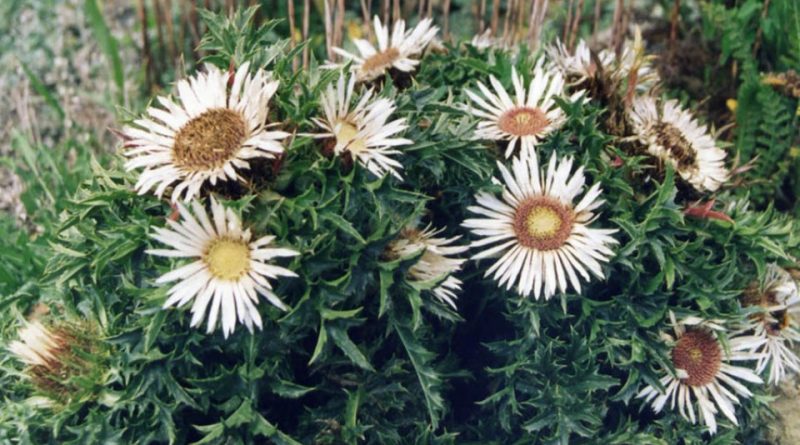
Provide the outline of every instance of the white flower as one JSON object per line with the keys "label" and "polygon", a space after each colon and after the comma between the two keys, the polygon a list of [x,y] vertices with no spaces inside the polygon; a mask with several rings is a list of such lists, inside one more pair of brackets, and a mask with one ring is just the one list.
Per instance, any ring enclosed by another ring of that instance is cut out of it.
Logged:
{"label": "white flower", "polygon": [[697,420],[695,408],[696,403],[700,421],[707,425],[711,434],[715,434],[717,430],[716,415],[721,411],[734,425],[738,425],[735,413],[735,405],[740,404],[740,397],[751,398],[752,392],[737,379],[752,383],[763,383],[760,377],[750,369],[730,364],[729,363],[756,359],[757,355],[745,352],[762,341],[752,336],[741,336],[729,339],[729,350],[724,348],[713,331],[721,333],[725,330],[718,322],[707,322],[697,317],[690,317],[677,324],[674,314],[670,311],[670,317],[675,336],[663,334],[672,347],[670,358],[676,371],[664,370],[665,375],[660,380],[661,385],[665,388],[664,392],[650,384],[636,396],[651,404],[654,412],[659,412],[669,403],[670,409],[678,408],[680,415],[694,424]]}
{"label": "white flower", "polygon": [[602,50],[596,54],[597,58],[600,62],[599,67],[592,58],[591,51],[587,43],[582,38],[577,44],[573,54],[563,43],[558,40],[552,45],[546,48],[547,53],[554,66],[558,68],[566,77],[577,77],[576,84],[586,79],[594,76],[599,69],[608,70],[612,65],[615,59],[614,53],[607,50]]}
{"label": "white flower", "polygon": [[535,152],[526,158],[514,158],[511,170],[498,163],[504,181],[493,179],[495,183],[504,185],[502,200],[491,194],[483,192],[475,195],[479,206],[470,206],[468,210],[484,217],[464,220],[463,226],[472,230],[473,234],[481,238],[471,244],[475,248],[497,244],[473,256],[473,259],[501,256],[486,272],[486,276],[493,274],[499,285],[509,289],[517,282],[517,294],[527,297],[533,291],[537,300],[542,292],[547,300],[558,290],[565,294],[569,282],[577,293],[581,291],[579,275],[585,280],[590,280],[588,271],[599,278],[603,277],[601,263],[606,262],[613,254],[609,247],[618,242],[610,236],[617,231],[588,227],[598,216],[593,212],[602,205],[600,184],[594,184],[575,206],[572,201],[584,190],[585,180],[582,166],[572,176],[573,158],[568,158],[558,163],[554,153],[545,172],[540,170]]}
{"label": "white flower", "polygon": [[31,366],[40,366],[48,368],[52,368],[56,367],[60,360],[58,356],[60,351],[64,346],[64,340],[59,336],[53,333],[44,326],[39,321],[26,322],[19,332],[19,339],[10,343],[9,347],[9,351],[16,355],[20,361]]}
{"label": "white flower", "polygon": [[388,173],[402,180],[398,170],[402,168],[402,164],[391,156],[402,154],[393,147],[414,143],[408,139],[392,137],[408,128],[403,118],[387,122],[390,116],[397,109],[391,100],[384,98],[373,98],[371,88],[362,94],[353,107],[355,80],[354,76],[349,79],[340,75],[336,87],[329,85],[320,100],[324,115],[324,119],[312,118],[316,125],[323,129],[324,133],[311,135],[316,138],[326,138],[335,139],[334,153],[338,155],[348,153],[355,159],[376,176],[381,177]]}
{"label": "white flower", "polygon": [[491,29],[487,28],[482,34],[477,34],[471,39],[470,44],[477,49],[482,50],[493,48],[504,50],[509,49],[508,45],[501,39],[496,37],[493,37]]}
{"label": "white flower", "polygon": [[460,236],[445,238],[435,237],[445,229],[434,230],[429,226],[423,230],[408,228],[402,231],[399,237],[388,246],[388,255],[392,258],[403,258],[415,255],[424,250],[424,252],[417,262],[409,268],[408,274],[414,281],[423,282],[429,282],[435,280],[443,280],[432,291],[436,298],[456,309],[455,301],[457,297],[456,292],[460,292],[462,281],[451,275],[459,270],[466,260],[452,257],[468,250],[470,246],[453,246],[452,244],[461,238]]}
{"label": "white flower", "polygon": [[[478,85],[483,97],[468,89],[464,91],[475,105],[466,107],[469,113],[480,119],[475,134],[476,138],[508,142],[505,154],[506,159],[510,157],[519,141],[522,157],[534,153],[537,142],[562,126],[565,121],[565,115],[555,102],[554,98],[563,94],[564,80],[560,73],[544,71],[541,60],[533,70],[533,77],[526,91],[521,77],[514,68],[512,72],[512,79],[515,95],[513,99],[494,76],[490,76],[490,82],[495,91],[493,94],[481,81]],[[578,92],[567,100],[574,101],[581,98],[582,92]]]}
{"label": "white flower", "polygon": [[269,263],[273,258],[294,256],[300,254],[292,249],[271,247],[275,236],[265,236],[252,242],[250,229],[242,230],[241,223],[236,214],[211,198],[211,219],[198,201],[191,202],[192,212],[181,203],[177,204],[182,219],[180,223],[167,219],[170,228],[156,228],[152,238],[170,247],[170,249],[151,249],[146,252],[152,255],[196,259],[191,263],[180,267],[160,277],[156,282],[160,284],[179,281],[168,290],[164,308],[174,306],[181,307],[193,299],[191,326],[199,326],[209,309],[207,332],[211,333],[216,327],[217,319],[221,319],[223,333],[226,338],[234,331],[237,320],[242,323],[252,332],[254,326],[262,327],[262,320],[256,307],[259,293],[275,306],[283,310],[289,309],[274,293],[268,279],[275,279],[282,276],[293,277],[297,276],[293,271]]}
{"label": "white flower", "polygon": [[687,111],[682,109],[675,100],[666,100],[660,108],[653,97],[638,97],[634,102],[630,116],[636,136],[641,143],[646,146],[648,153],[671,165],[681,177],[699,191],[715,191],[728,179],[729,173],[724,164],[726,153],[717,146],[714,139],[702,125]]}
{"label": "white flower", "polygon": [[649,58],[644,56],[641,42],[626,42],[619,58],[611,51],[604,49],[595,53],[596,59],[592,58],[592,53],[588,43],[581,38],[576,45],[574,52],[571,52],[560,40],[545,49],[553,65],[575,84],[579,84],[588,79],[593,78],[601,72],[608,76],[609,80],[620,81],[628,78],[633,67],[637,67],[636,84],[638,90],[648,90],[657,83],[659,79],[657,71],[651,66]]}
{"label": "white flower", "polygon": [[127,170],[144,168],[134,188],[142,195],[154,188],[156,196],[161,196],[170,185],[177,183],[172,192],[172,200],[176,201],[183,195],[187,201],[198,194],[205,183],[215,185],[217,181],[240,180],[239,171],[248,169],[253,158],[274,158],[285,150],[279,141],[289,135],[285,132],[268,130],[266,124],[269,101],[278,87],[278,82],[270,79],[270,74],[260,69],[253,74],[248,73],[249,63],[244,63],[231,79],[228,73],[210,65],[206,65],[206,72],[177,82],[179,104],[168,97],[158,97],[161,107],[154,106],[147,109],[147,116],[137,120],[123,130],[126,150],[123,154],[129,158],[125,165]]}
{"label": "white flower", "polygon": [[794,351],[794,344],[800,341],[800,334],[793,315],[800,309],[800,292],[798,285],[787,271],[771,263],[767,268],[766,276],[762,286],[753,286],[745,291],[743,305],[759,307],[760,311],[751,315],[748,319],[742,332],[749,332],[764,342],[760,345],[752,348],[748,351],[760,355],[756,364],[756,372],[762,376],[767,369],[769,370],[768,382],[773,385],[778,385],[790,373],[800,373],[800,359]]}
{"label": "white flower", "polygon": [[[347,59],[353,61],[351,68],[356,74],[358,81],[369,81],[384,75],[391,68],[404,72],[414,71],[419,63],[418,58],[436,35],[439,27],[432,26],[432,20],[428,18],[420,21],[417,26],[406,31],[404,20],[395,21],[390,39],[388,26],[383,26],[377,14],[374,18],[375,33],[378,43],[377,49],[369,41],[362,39],[354,39],[353,42],[361,55],[356,55],[337,47],[332,50]],[[324,66],[328,68],[340,67],[341,64],[329,63]]]}

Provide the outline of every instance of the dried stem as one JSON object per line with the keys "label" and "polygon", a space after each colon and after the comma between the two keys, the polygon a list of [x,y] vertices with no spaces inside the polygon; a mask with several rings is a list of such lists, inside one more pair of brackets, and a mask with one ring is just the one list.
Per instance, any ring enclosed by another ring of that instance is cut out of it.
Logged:
{"label": "dried stem", "polygon": [[567,9],[564,26],[562,33],[562,37],[561,39],[566,45],[568,42],[568,38],[570,26],[572,21],[572,17],[574,5],[574,0],[569,0],[568,3]]}
{"label": "dried stem", "polygon": [[602,0],[595,0],[594,16],[593,25],[592,37],[596,39],[597,33],[598,35],[600,21],[602,10]]}
{"label": "dried stem", "polygon": [[174,62],[178,56],[177,45],[174,27],[173,17],[172,2],[171,0],[163,0],[164,4],[162,5],[164,14],[165,24],[166,31],[168,35],[167,43],[171,62],[174,63]]}
{"label": "dried stem", "polygon": [[[310,0],[304,0],[303,7],[302,39],[306,42],[309,37],[309,32],[310,10],[311,6],[310,4]],[[310,57],[309,46],[306,44],[303,49],[303,65],[304,69],[308,69],[310,62]]]}
{"label": "dried stem", "polygon": [[681,0],[675,0],[671,15],[670,24],[671,22],[670,30],[669,45],[669,49],[670,53],[674,53],[678,30],[678,26],[680,18],[680,10]]}
{"label": "dried stem", "polygon": [[141,25],[142,51],[142,57],[144,65],[145,75],[145,81],[148,91],[153,91],[154,73],[152,63],[153,63],[149,39],[147,31],[147,12],[144,0],[137,0],[137,15]]}
{"label": "dried stem", "polygon": [[624,32],[625,0],[616,0],[615,5],[612,30],[612,45],[618,58],[621,54]]}
{"label": "dried stem", "polygon": [[371,38],[372,31],[372,27],[370,25],[371,22],[370,17],[371,17],[370,6],[366,0],[360,0],[361,9],[362,13],[362,18],[366,29],[367,39]]}
{"label": "dried stem", "polygon": [[449,32],[449,18],[450,6],[451,0],[443,0],[443,17],[444,22],[443,29],[443,36],[445,40],[449,40],[450,37]]}
{"label": "dried stem", "polygon": [[486,25],[485,22],[486,0],[480,0],[477,12],[478,20],[477,19],[479,33],[483,33]]}
{"label": "dried stem", "polygon": [[761,24],[763,24],[768,12],[771,0],[765,0],[762,8],[761,17],[757,31],[753,47],[752,54],[755,59],[760,48],[762,39],[763,31]]}
{"label": "dried stem", "polygon": [[[287,0],[288,19],[290,31],[290,47],[293,51],[296,46],[296,36],[295,13],[295,9],[294,0]],[[293,71],[297,71],[298,67],[298,61],[297,57],[293,57],[292,64]]]}
{"label": "dried stem", "polygon": [[323,0],[324,6],[324,26],[326,46],[326,51],[328,59],[332,61],[334,60],[334,54],[332,50],[334,43],[331,3],[335,0]]}
{"label": "dried stem", "polygon": [[402,15],[400,5],[400,0],[393,0],[392,11],[392,13],[393,21],[397,22],[395,21],[402,19]]}
{"label": "dried stem", "polygon": [[191,0],[184,0],[186,5],[188,5],[188,14],[186,14],[187,21],[187,25],[191,38],[191,46],[193,50],[198,46],[200,39],[200,31],[199,18],[195,1]]}
{"label": "dried stem", "polygon": [[344,0],[338,0],[337,5],[334,25],[333,46],[340,47],[342,46],[344,31],[345,4]]}
{"label": "dried stem", "polygon": [[517,41],[519,36],[522,35],[522,30],[525,25],[525,13],[527,2],[527,0],[519,0],[516,6],[514,18],[515,18],[514,25],[512,29],[512,41],[515,42]]}
{"label": "dried stem", "polygon": [[492,7],[492,14],[490,23],[491,33],[494,37],[497,33],[500,13],[500,0],[493,0]]}
{"label": "dried stem", "polygon": [[584,5],[584,0],[578,0],[576,8],[574,12],[568,46],[573,51],[575,44],[579,29],[580,22]]}
{"label": "dried stem", "polygon": [[528,38],[532,49],[538,46],[544,21],[548,7],[548,0],[534,0],[530,21],[531,21]]}
{"label": "dried stem", "polygon": [[388,25],[390,17],[390,0],[383,0],[382,3],[382,19],[384,24]]}
{"label": "dried stem", "polygon": [[504,19],[502,40],[505,42],[508,42],[509,35],[511,30],[510,31],[511,23],[511,17],[513,13],[516,1],[514,0],[509,0],[507,7],[506,13]]}
{"label": "dried stem", "polygon": [[[159,0],[153,0],[153,11],[155,19],[156,25],[158,46],[159,56],[159,60],[163,62],[166,58],[166,47],[163,27],[163,20],[164,22],[163,14]],[[160,71],[156,67],[156,72]],[[143,25],[146,27],[146,23]]]}

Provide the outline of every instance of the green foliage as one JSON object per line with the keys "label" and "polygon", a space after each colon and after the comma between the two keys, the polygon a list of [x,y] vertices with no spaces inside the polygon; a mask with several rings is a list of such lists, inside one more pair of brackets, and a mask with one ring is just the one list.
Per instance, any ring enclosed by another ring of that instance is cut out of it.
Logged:
{"label": "green foliage", "polygon": [[733,7],[714,2],[707,5],[705,14],[707,38],[720,39],[722,52],[719,62],[725,64],[735,60],[739,79],[736,113],[735,146],[743,162],[753,161],[754,167],[747,175],[750,195],[755,203],[763,207],[774,200],[781,208],[798,214],[800,207],[796,206],[798,188],[796,171],[800,168],[800,158],[790,150],[800,144],[800,133],[798,129],[798,99],[781,95],[762,82],[762,71],[781,72],[800,68],[800,11],[795,1],[779,0],[766,5],[757,0],[748,0]]}
{"label": "green foliage", "polygon": [[[174,211],[165,200],[133,193],[134,173],[123,173],[119,157],[97,163],[83,151],[71,167],[57,161],[75,142],[47,150],[16,136],[15,144],[25,164],[15,165],[31,186],[22,199],[37,221],[50,221],[40,242],[17,230],[0,242],[5,251],[0,283],[3,339],[14,338],[19,319],[38,301],[51,308],[50,320],[75,319],[98,326],[97,339],[114,352],[102,355],[103,376],[93,381],[92,396],[74,405],[38,410],[22,367],[5,349],[0,354],[0,439],[3,443],[384,444],[702,444],[757,443],[766,412],[767,388],[752,386],[755,396],[738,409],[739,430],[725,421],[717,436],[709,436],[703,426],[688,424],[672,409],[656,415],[635,396],[646,385],[659,386],[660,371],[672,365],[660,333],[669,331],[668,312],[736,322],[744,318],[739,301],[742,290],[762,276],[768,263],[795,264],[800,250],[800,226],[768,205],[755,210],[737,191],[719,193],[716,207],[734,222],[692,217],[683,210],[697,199],[681,187],[679,175],[638,153],[630,153],[620,140],[602,131],[606,110],[594,103],[560,103],[567,116],[564,126],[538,145],[539,158],[573,156],[592,183],[601,182],[605,202],[594,225],[618,229],[615,256],[583,290],[547,301],[522,298],[484,277],[487,262],[471,262],[457,275],[465,282],[455,311],[430,293],[437,282],[412,282],[407,273],[421,256],[387,258],[386,248],[406,226],[417,224],[446,228],[443,235],[470,238],[461,226],[478,191],[495,191],[496,162],[505,162],[500,146],[473,140],[475,120],[464,113],[465,89],[493,75],[510,88],[512,66],[529,78],[534,56],[450,45],[447,52],[428,54],[412,79],[388,76],[375,85],[378,96],[391,98],[409,125],[403,136],[415,142],[402,149],[403,181],[376,177],[357,164],[324,153],[322,141],[306,136],[320,112],[319,98],[338,73],[315,68],[293,71],[287,42],[275,36],[276,22],[253,26],[254,8],[226,17],[203,12],[209,31],[200,44],[208,62],[227,69],[246,63],[269,68],[280,83],[267,120],[292,134],[284,158],[254,165],[243,184],[213,187],[213,194],[237,213],[256,236],[274,235],[278,244],[301,252],[283,263],[299,277],[276,281],[276,291],[291,308],[285,312],[262,302],[263,331],[249,332],[241,326],[228,338],[191,327],[186,309],[162,309],[168,290],[154,281],[183,262],[147,255],[154,229],[164,226]],[[793,104],[753,81],[740,89],[740,153],[764,158],[757,175],[788,174],[781,161],[796,130],[796,117],[784,114]],[[738,21],[739,31],[723,23],[728,55],[744,63],[749,51],[732,38],[737,31],[747,43],[761,3],[751,2],[733,14],[718,4],[711,8]],[[772,191],[754,189],[754,197],[764,200]],[[756,106],[772,108],[755,117]],[[0,219],[0,229],[13,224]]]}

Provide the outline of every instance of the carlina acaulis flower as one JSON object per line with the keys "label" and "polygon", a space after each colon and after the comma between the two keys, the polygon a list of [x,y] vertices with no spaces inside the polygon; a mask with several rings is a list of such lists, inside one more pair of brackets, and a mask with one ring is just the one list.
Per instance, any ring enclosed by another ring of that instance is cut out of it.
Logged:
{"label": "carlina acaulis flower", "polygon": [[[510,158],[519,145],[519,156],[527,156],[534,152],[537,144],[553,132],[561,127],[566,120],[565,114],[553,99],[563,95],[565,85],[563,76],[556,70],[543,68],[544,60],[540,59],[533,71],[530,83],[526,89],[522,78],[514,67],[511,78],[514,90],[514,97],[510,96],[498,79],[493,76],[489,79],[494,92],[481,82],[476,83],[481,95],[468,89],[464,90],[472,103],[465,108],[467,112],[480,119],[475,132],[476,139],[506,141],[505,157]],[[563,99],[574,102],[580,99],[583,92],[578,92]]]}
{"label": "carlina acaulis flower", "polygon": [[181,218],[180,222],[166,220],[170,228],[156,228],[152,238],[166,245],[170,249],[151,249],[146,252],[151,255],[176,258],[189,258],[195,260],[163,275],[156,280],[157,285],[177,281],[167,292],[168,297],[163,308],[175,306],[181,307],[193,300],[190,326],[199,326],[208,312],[207,333],[214,332],[220,319],[224,338],[234,332],[237,322],[243,324],[252,332],[254,327],[262,328],[262,320],[257,307],[260,294],[278,309],[285,310],[289,309],[274,292],[269,281],[282,277],[296,277],[295,272],[271,263],[275,258],[296,256],[300,253],[292,249],[273,246],[275,237],[269,234],[252,241],[252,231],[243,228],[240,218],[212,197],[210,216],[198,201],[192,201],[191,208],[181,203],[177,204]]}
{"label": "carlina acaulis flower", "polygon": [[752,348],[750,352],[760,354],[756,366],[756,372],[763,375],[768,369],[767,382],[776,386],[785,379],[788,374],[800,372],[800,359],[795,351],[795,346],[800,340],[800,334],[795,317],[800,308],[800,288],[789,272],[775,264],[768,264],[763,283],[753,283],[744,292],[742,298],[742,306],[759,309],[748,317],[742,330],[762,340],[761,344]]}
{"label": "carlina acaulis flower", "polygon": [[436,237],[445,229],[434,229],[430,225],[422,230],[415,227],[409,227],[401,231],[397,239],[391,242],[387,249],[387,256],[392,259],[404,258],[423,252],[422,256],[409,268],[408,273],[410,279],[419,282],[427,282],[435,280],[440,280],[439,284],[431,290],[434,296],[442,302],[456,309],[455,301],[461,289],[462,281],[452,275],[458,271],[466,260],[455,256],[467,251],[470,246],[454,245],[461,237],[457,236],[449,238]]}
{"label": "carlina acaulis flower", "polygon": [[649,154],[672,166],[681,178],[701,192],[714,192],[729,179],[730,174],[725,165],[726,152],[719,148],[713,136],[693,116],[689,111],[682,109],[676,100],[669,100],[659,103],[654,97],[640,97],[635,99],[629,115],[633,126],[635,136],[646,149]]}
{"label": "carlina acaulis flower", "polygon": [[743,335],[730,338],[726,349],[717,337],[724,334],[725,329],[720,322],[691,316],[678,323],[672,310],[669,314],[674,331],[674,337],[664,332],[663,336],[671,347],[670,357],[674,370],[666,369],[660,383],[664,390],[652,385],[647,386],[636,396],[651,404],[654,411],[659,412],[669,403],[669,409],[677,409],[682,417],[694,424],[698,419],[695,408],[696,403],[700,421],[707,425],[711,434],[715,434],[717,430],[716,415],[720,412],[734,424],[738,425],[735,409],[741,398],[750,398],[753,394],[741,381],[759,384],[764,382],[752,369],[734,365],[730,363],[757,359],[759,355],[747,352],[763,342],[756,337]]}
{"label": "carlina acaulis flower", "polygon": [[494,178],[495,183],[504,187],[501,198],[483,191],[475,195],[478,205],[468,207],[469,211],[482,217],[465,220],[462,225],[471,230],[476,238],[469,247],[484,249],[471,257],[475,260],[499,257],[486,272],[486,276],[493,275],[499,286],[509,289],[516,284],[519,296],[529,296],[532,292],[537,300],[542,294],[547,300],[557,292],[566,293],[569,285],[577,292],[581,293],[581,278],[588,282],[590,274],[603,279],[602,263],[608,262],[615,253],[610,249],[619,242],[611,236],[617,230],[589,227],[597,218],[596,210],[604,203],[599,183],[592,185],[576,205],[574,200],[584,192],[586,180],[581,166],[573,173],[574,160],[569,157],[559,162],[554,152],[545,170],[540,169],[536,154],[532,153],[526,157],[513,159],[511,169],[498,162],[503,181]]}
{"label": "carlina acaulis flower", "polygon": [[[363,39],[355,39],[353,42],[361,55],[357,55],[336,47],[332,50],[352,63],[351,69],[359,81],[370,81],[382,76],[391,69],[403,72],[412,72],[420,62],[419,59],[425,49],[435,37],[439,27],[433,26],[431,18],[422,19],[414,28],[406,30],[405,20],[399,20],[395,22],[390,36],[389,27],[382,24],[380,18],[376,15],[374,19],[375,34],[378,44],[377,48],[368,41]],[[328,68],[338,68],[343,65],[329,62],[323,67]]]}
{"label": "carlina acaulis flower", "polygon": [[141,195],[153,190],[160,197],[170,185],[175,184],[171,196],[173,202],[183,197],[188,200],[198,195],[204,184],[214,185],[219,181],[241,181],[240,171],[249,169],[251,161],[257,158],[274,159],[285,151],[281,141],[289,134],[282,131],[272,131],[267,124],[268,104],[278,87],[278,81],[272,79],[271,74],[261,69],[250,71],[249,63],[243,63],[233,76],[212,65],[205,65],[205,72],[177,82],[179,103],[168,97],[158,97],[160,105],[147,108],[147,116],[136,120],[122,131],[125,142],[124,155],[129,158],[125,165],[127,170],[143,168],[135,187]]}
{"label": "carlina acaulis flower", "polygon": [[48,326],[37,320],[24,322],[18,333],[18,339],[9,344],[8,349],[19,361],[27,365],[26,372],[34,386],[41,394],[55,402],[65,402],[73,398],[82,398],[96,388],[102,374],[103,346],[94,340],[95,329],[87,323],[76,325],[65,323],[52,324]]}
{"label": "carlina acaulis flower", "polygon": [[408,128],[405,118],[389,120],[390,116],[395,112],[396,106],[391,99],[374,97],[372,88],[360,93],[355,91],[357,77],[341,74],[335,85],[329,84],[320,99],[323,116],[311,120],[324,132],[310,135],[328,141],[333,147],[333,153],[338,156],[348,155],[377,177],[384,177],[387,173],[399,179],[403,179],[399,172],[403,166],[396,158],[403,154],[396,148],[413,143],[410,139],[396,137]]}

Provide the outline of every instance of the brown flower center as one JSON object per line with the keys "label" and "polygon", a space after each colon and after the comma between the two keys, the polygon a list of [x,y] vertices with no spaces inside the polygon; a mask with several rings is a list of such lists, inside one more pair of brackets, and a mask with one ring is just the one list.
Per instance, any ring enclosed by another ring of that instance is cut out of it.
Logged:
{"label": "brown flower center", "polygon": [[188,121],[176,134],[173,149],[174,163],[179,167],[194,171],[201,170],[209,170],[221,167],[238,152],[246,138],[247,128],[243,116],[238,112],[225,108],[211,109]]}
{"label": "brown flower center", "polygon": [[711,383],[716,378],[722,363],[722,351],[719,343],[712,333],[706,330],[694,329],[685,332],[674,347],[672,351],[672,358],[675,368],[683,370],[689,375],[682,382],[690,386],[701,386]]}
{"label": "brown flower center", "polygon": [[552,250],[560,248],[570,236],[573,227],[575,215],[571,208],[552,198],[541,196],[528,198],[520,203],[514,215],[513,225],[518,241],[522,246],[538,250]]}
{"label": "brown flower center", "polygon": [[551,123],[547,117],[545,112],[539,108],[523,107],[518,107],[505,112],[500,118],[498,122],[498,127],[505,132],[517,136],[538,135]]}
{"label": "brown flower center", "polygon": [[379,52],[367,58],[362,65],[362,71],[369,73],[368,72],[380,70],[384,70],[392,65],[400,56],[399,50],[393,47],[391,47],[381,52]]}
{"label": "brown flower center", "polygon": [[250,249],[248,245],[241,240],[237,240],[225,238],[221,238],[213,241],[207,250],[204,259],[212,275],[218,279],[229,280],[237,280],[250,270]]}
{"label": "brown flower center", "polygon": [[696,153],[690,142],[686,139],[682,132],[672,125],[664,122],[658,122],[654,127],[657,142],[667,150],[671,158],[676,162],[679,169],[684,170],[694,166],[696,163]]}
{"label": "brown flower center", "polygon": [[790,313],[786,309],[774,311],[769,313],[766,310],[771,307],[778,306],[780,303],[775,289],[760,290],[758,283],[751,283],[745,290],[742,297],[742,303],[744,307],[757,306],[762,307],[762,311],[750,315],[750,319],[763,324],[766,330],[769,335],[779,335],[782,330],[787,328],[791,324],[792,320]]}

